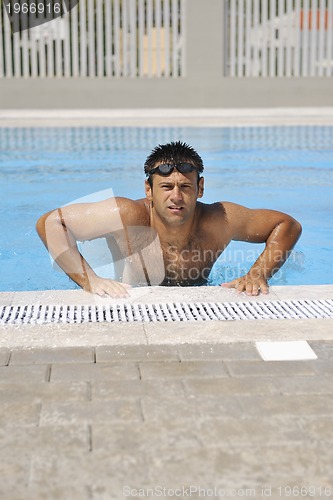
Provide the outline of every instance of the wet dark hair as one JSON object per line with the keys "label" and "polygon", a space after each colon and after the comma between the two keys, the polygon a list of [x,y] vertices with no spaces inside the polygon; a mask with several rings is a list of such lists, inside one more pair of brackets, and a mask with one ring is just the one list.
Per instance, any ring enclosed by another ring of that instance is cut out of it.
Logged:
{"label": "wet dark hair", "polygon": [[193,164],[198,169],[198,173],[202,173],[204,168],[202,159],[194,149],[194,148],[184,142],[176,141],[177,142],[172,142],[162,145],[160,144],[153,149],[151,153],[147,158],[144,165],[144,172],[148,177],[150,172],[158,163],[166,163],[177,164],[183,162],[188,162]]}

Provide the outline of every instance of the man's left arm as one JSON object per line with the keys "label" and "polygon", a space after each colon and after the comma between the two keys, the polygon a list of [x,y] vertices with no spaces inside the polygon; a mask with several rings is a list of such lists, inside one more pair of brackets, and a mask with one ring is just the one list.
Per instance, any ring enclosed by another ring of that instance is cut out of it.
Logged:
{"label": "man's left arm", "polygon": [[292,249],[301,235],[302,229],[300,223],[290,216],[281,212],[270,210],[253,210],[234,204],[227,204],[227,215],[229,227],[232,235],[232,239],[254,243],[265,243],[265,248],[246,275],[227,283],[222,286],[233,288],[240,292],[245,292],[249,295],[258,295],[259,292],[266,294],[268,293],[268,286],[267,282],[280,268],[287,259]]}

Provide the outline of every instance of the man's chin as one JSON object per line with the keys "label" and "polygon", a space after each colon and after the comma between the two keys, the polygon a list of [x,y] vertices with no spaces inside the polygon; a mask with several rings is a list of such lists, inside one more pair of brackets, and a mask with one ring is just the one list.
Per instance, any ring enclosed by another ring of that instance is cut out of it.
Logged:
{"label": "man's chin", "polygon": [[176,226],[184,224],[185,220],[186,220],[185,215],[184,213],[180,213],[176,214],[168,214],[165,219],[166,219],[167,223],[173,226]]}

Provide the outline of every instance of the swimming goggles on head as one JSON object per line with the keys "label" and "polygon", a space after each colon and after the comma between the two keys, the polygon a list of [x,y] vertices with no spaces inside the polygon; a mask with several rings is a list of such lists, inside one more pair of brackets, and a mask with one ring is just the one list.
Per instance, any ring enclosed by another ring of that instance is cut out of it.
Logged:
{"label": "swimming goggles on head", "polygon": [[151,170],[148,174],[150,176],[156,173],[158,173],[163,176],[167,176],[176,168],[178,172],[182,173],[183,174],[189,173],[193,171],[198,171],[198,169],[192,164],[185,162],[181,162],[183,163],[173,164],[161,164]]}

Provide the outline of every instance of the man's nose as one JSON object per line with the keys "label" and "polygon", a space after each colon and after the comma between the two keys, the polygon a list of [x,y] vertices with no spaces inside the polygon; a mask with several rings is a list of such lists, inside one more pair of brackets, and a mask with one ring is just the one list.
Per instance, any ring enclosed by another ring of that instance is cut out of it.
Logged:
{"label": "man's nose", "polygon": [[177,186],[175,186],[172,191],[171,194],[171,199],[177,201],[181,201],[182,199],[182,194],[181,189]]}

